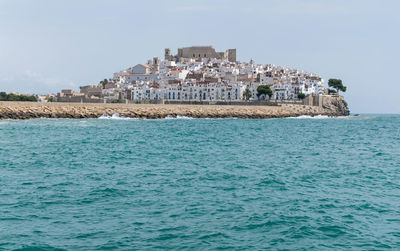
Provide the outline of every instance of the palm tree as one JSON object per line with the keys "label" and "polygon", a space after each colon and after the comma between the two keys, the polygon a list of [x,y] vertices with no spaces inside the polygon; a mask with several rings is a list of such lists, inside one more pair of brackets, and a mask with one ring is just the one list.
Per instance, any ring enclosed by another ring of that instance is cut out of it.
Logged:
{"label": "palm tree", "polygon": [[243,97],[246,98],[244,99],[248,101],[252,95],[251,91],[247,88],[246,89],[243,94]]}

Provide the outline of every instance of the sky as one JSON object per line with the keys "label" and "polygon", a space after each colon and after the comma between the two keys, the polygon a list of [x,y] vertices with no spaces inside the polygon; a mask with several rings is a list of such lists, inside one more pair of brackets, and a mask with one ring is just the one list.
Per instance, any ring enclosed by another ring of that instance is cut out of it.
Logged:
{"label": "sky", "polygon": [[0,91],[41,94],[58,92],[62,89],[79,90],[79,86],[98,83],[102,79],[111,77],[114,72],[142,63],[155,56],[163,57],[165,48],[169,48],[176,54],[177,48],[198,45],[212,45],[218,51],[236,47],[238,61],[248,61],[252,59],[259,64],[272,64],[299,69],[321,75],[326,81],[330,78],[341,78],[348,91],[344,95],[353,113],[400,113],[400,82],[398,77],[400,53],[400,14],[400,0],[249,0],[205,0],[201,1],[187,0],[148,0],[144,1],[122,0],[0,0]]}

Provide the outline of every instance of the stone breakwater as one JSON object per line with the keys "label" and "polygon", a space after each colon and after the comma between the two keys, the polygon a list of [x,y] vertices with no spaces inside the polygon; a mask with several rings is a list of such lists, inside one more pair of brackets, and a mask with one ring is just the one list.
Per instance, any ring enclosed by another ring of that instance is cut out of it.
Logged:
{"label": "stone breakwater", "polygon": [[122,104],[61,103],[44,103],[22,102],[0,102],[0,119],[21,119],[44,118],[98,118],[102,116],[110,116],[117,113],[122,117],[148,119],[159,119],[167,117],[171,117],[184,116],[196,118],[244,118],[248,119],[275,118],[294,117],[304,115],[315,116],[319,115],[336,116],[345,116],[350,115],[344,100],[333,100],[335,101],[322,107],[290,104],[284,104],[277,106],[240,106],[196,105],[186,105]]}

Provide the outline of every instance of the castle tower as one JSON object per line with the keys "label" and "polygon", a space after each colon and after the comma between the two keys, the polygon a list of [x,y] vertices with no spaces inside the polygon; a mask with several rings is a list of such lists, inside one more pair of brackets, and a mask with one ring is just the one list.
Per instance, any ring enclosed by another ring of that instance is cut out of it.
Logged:
{"label": "castle tower", "polygon": [[171,50],[169,48],[165,48],[165,60],[171,60]]}
{"label": "castle tower", "polygon": [[157,72],[159,70],[160,66],[160,61],[158,57],[154,57],[153,60],[153,66],[152,64],[153,70],[154,68]]}
{"label": "castle tower", "polygon": [[228,61],[232,62],[236,62],[236,49],[228,49]]}

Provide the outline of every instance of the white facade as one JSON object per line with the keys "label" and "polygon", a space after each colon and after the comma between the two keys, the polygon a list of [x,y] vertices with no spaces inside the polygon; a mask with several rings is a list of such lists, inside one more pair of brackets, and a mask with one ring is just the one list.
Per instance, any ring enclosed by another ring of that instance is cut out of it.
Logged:
{"label": "white facade", "polygon": [[274,93],[271,99],[296,99],[299,93],[321,95],[325,94],[324,81],[320,76],[295,69],[290,69],[269,64],[265,65],[257,64],[253,62],[233,62],[220,58],[201,58],[201,60],[192,58],[185,58],[180,60],[162,60],[153,65],[154,60],[149,60],[147,64],[140,64],[114,74],[114,84],[112,88],[103,90],[103,95],[112,98],[116,98],[120,92],[132,92],[126,96],[138,101],[147,100],[174,100],[189,101],[193,100],[202,101],[238,101],[244,99],[243,94],[246,89],[250,89],[251,95],[250,100],[269,99],[269,97],[257,97],[257,88],[261,85],[268,85]]}

